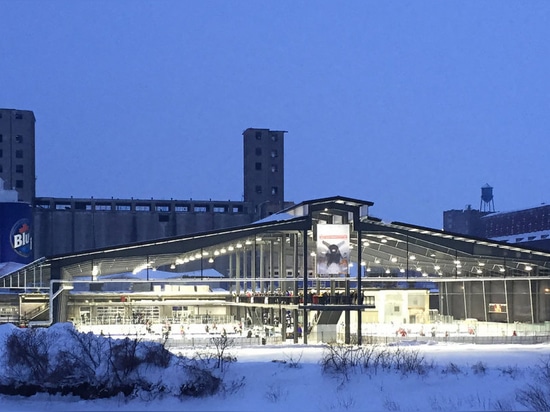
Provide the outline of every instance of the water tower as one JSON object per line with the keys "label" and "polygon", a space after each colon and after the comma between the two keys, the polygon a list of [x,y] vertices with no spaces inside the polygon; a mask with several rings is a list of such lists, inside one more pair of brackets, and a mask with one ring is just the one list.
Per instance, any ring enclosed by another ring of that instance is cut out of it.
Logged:
{"label": "water tower", "polygon": [[493,189],[490,185],[486,184],[481,188],[481,194],[480,211],[483,212],[495,212],[494,206],[493,195]]}

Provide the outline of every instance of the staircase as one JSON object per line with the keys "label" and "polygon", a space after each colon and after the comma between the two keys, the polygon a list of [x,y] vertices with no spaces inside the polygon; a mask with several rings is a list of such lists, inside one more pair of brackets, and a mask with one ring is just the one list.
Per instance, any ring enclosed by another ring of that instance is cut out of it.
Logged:
{"label": "staircase", "polygon": [[308,334],[308,339],[313,342],[323,342],[327,343],[336,342],[337,338],[337,326],[343,312],[342,310],[337,310],[333,311],[320,311],[313,324],[309,336]]}

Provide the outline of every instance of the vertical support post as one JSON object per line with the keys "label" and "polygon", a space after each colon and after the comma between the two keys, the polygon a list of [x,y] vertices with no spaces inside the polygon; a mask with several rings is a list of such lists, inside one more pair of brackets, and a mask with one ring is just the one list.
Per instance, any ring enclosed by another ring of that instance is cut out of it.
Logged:
{"label": "vertical support post", "polygon": [[349,275],[348,271],[344,284],[344,296],[346,301],[345,304],[347,306],[344,310],[344,315],[345,323],[344,327],[345,331],[345,344],[351,344],[350,317],[350,290]]}
{"label": "vertical support post", "polygon": [[260,268],[260,292],[262,293],[266,293],[264,279],[265,275],[265,271],[264,252],[264,243],[260,244],[260,264],[259,262]]}
{"label": "vertical support post", "polygon": [[307,263],[309,258],[308,251],[307,233],[307,229],[304,229],[303,236],[303,281],[304,299],[303,306],[304,304],[303,315],[303,344],[307,344],[308,320],[308,312],[307,307],[308,303],[308,267]]}
{"label": "vertical support post", "polygon": [[449,302],[448,291],[448,282],[445,282],[445,291],[446,309],[446,315],[449,316],[450,314]]}
{"label": "vertical support post", "polygon": [[239,297],[240,293],[240,274],[241,268],[240,255],[238,251],[235,251],[235,283],[237,299]]}
{"label": "vertical support post", "polygon": [[269,240],[269,280],[270,278],[269,285],[269,289],[272,294],[273,294],[275,290],[274,283],[274,257],[273,244],[273,240]]}
{"label": "vertical support post", "polygon": [[252,247],[250,264],[251,266],[252,288],[252,290],[253,295],[256,291],[256,281],[257,277],[256,270],[256,258],[257,248],[256,241],[255,239]]}
{"label": "vertical support post", "polygon": [[[292,237],[293,239],[293,296],[294,304],[297,305],[299,304],[298,271],[299,269],[298,260],[298,234],[294,233]],[[299,314],[298,309],[293,309],[294,327],[294,343],[298,343],[298,334],[299,318]]]}
{"label": "vertical support post", "polygon": [[535,322],[534,310],[533,303],[533,296],[531,279],[529,277],[528,281],[528,285],[530,301],[531,317],[531,323],[534,324]]}
{"label": "vertical support post", "polygon": [[488,322],[488,310],[486,294],[485,281],[486,280],[482,280],[482,290],[483,296],[484,314],[484,318],[485,322]]}
{"label": "vertical support post", "polygon": [[243,282],[242,285],[243,292],[246,294],[248,288],[248,284],[247,280],[249,277],[249,272],[248,265],[249,263],[247,254],[246,250],[246,246],[242,246],[242,264],[243,268],[242,277]]}
{"label": "vertical support post", "polygon": [[465,286],[465,281],[463,281],[462,284],[463,293],[464,309],[464,314],[466,320],[468,318],[467,307],[466,293]]}
{"label": "vertical support post", "polygon": [[[234,259],[233,258],[233,254],[229,254],[229,270],[228,274],[227,274],[230,279],[233,278],[234,278],[234,272],[233,263]],[[229,291],[231,292],[233,291],[233,287],[230,281],[229,286]]]}
{"label": "vertical support post", "polygon": [[362,232],[359,228],[357,231],[357,289],[357,300],[356,304],[359,306],[357,310],[357,324],[358,322],[357,331],[357,335],[358,345],[362,345],[362,311],[361,307],[363,303],[362,284],[361,286],[362,278],[362,272],[363,268],[361,264],[362,260]]}
{"label": "vertical support post", "polygon": [[510,321],[509,314],[510,312],[510,308],[508,300],[507,283],[506,279],[504,279],[504,290],[505,296],[506,310],[506,314],[507,322],[509,325]]}
{"label": "vertical support post", "polygon": [[286,254],[285,256],[286,250],[286,235],[283,234],[281,237],[280,247],[279,260],[279,278],[278,283],[281,293],[285,294],[287,291],[287,287],[285,279],[286,277]]}
{"label": "vertical support post", "polygon": [[406,278],[408,281],[409,273],[409,237],[407,233],[406,238],[406,257],[407,255],[406,262]]}

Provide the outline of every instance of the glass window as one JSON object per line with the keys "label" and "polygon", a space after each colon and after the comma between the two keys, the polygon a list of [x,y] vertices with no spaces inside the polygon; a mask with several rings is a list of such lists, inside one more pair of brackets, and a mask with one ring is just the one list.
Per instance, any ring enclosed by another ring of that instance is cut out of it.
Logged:
{"label": "glass window", "polygon": [[277,134],[273,133],[271,135],[271,139],[274,143],[275,142],[279,139],[278,138]]}
{"label": "glass window", "polygon": [[15,118],[16,119],[18,120],[23,119],[23,115],[20,113],[16,113]]}
{"label": "glass window", "polygon": [[256,193],[261,194],[262,192],[262,187],[261,185],[257,185],[255,188]]}
{"label": "glass window", "polygon": [[271,157],[274,158],[278,157],[278,153],[277,150],[272,150],[271,153]]}
{"label": "glass window", "polygon": [[277,172],[278,170],[278,165],[274,164],[272,164],[271,167],[271,172]]}
{"label": "glass window", "polygon": [[23,165],[18,164],[17,166],[16,164],[16,173],[23,173]]}
{"label": "glass window", "polygon": [[1,135],[0,133],[0,143],[2,143],[3,137],[2,133]]}
{"label": "glass window", "polygon": [[259,170],[258,171],[262,170],[262,163],[260,162],[256,162],[255,165],[255,170]]}
{"label": "glass window", "polygon": [[257,131],[255,134],[255,138],[258,140],[261,140],[261,132]]}
{"label": "glass window", "polygon": [[256,148],[255,151],[256,155],[260,156],[262,153],[262,149],[260,148]]}
{"label": "glass window", "polygon": [[16,150],[15,155],[16,158],[23,158],[23,150]]}
{"label": "glass window", "polygon": [[23,180],[16,180],[16,188],[20,189],[23,188]]}
{"label": "glass window", "polygon": [[15,141],[17,142],[15,143],[23,143],[23,136],[21,135],[16,135]]}
{"label": "glass window", "polygon": [[274,186],[271,189],[271,193],[272,195],[276,195],[278,192],[278,187]]}

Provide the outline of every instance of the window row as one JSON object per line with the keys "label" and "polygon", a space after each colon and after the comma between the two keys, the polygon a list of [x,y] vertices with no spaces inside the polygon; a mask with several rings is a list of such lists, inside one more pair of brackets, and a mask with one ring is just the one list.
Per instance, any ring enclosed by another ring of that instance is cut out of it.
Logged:
{"label": "window row", "polygon": [[[271,141],[276,142],[278,139],[278,135],[275,133],[270,133],[269,138],[270,136]],[[262,133],[261,131],[257,131],[255,134],[256,141],[257,140],[261,140],[262,138]]]}
{"label": "window row", "polygon": [[[16,165],[15,173],[24,173],[24,166],[22,165]],[[0,164],[0,173],[3,173],[3,165]]]}
{"label": "window row", "polygon": [[[262,166],[263,167],[261,162],[256,162],[255,165],[255,170],[260,171],[262,170]],[[271,172],[276,173],[274,172],[278,172],[278,165],[276,164],[272,164],[271,167]]]}
{"label": "window row", "polygon": [[[23,114],[21,113],[16,113],[15,115],[15,119],[20,120],[24,119],[23,118]],[[2,112],[0,112],[0,118],[4,117],[3,116]]]}
{"label": "window row", "polygon": [[[16,135],[14,140],[15,140],[16,143],[23,143],[23,136],[21,135]],[[3,141],[3,134],[0,134],[0,143],[4,142]]]}
{"label": "window row", "polygon": [[[263,189],[261,185],[256,185],[255,187],[255,191],[257,194],[261,194],[263,193]],[[277,195],[278,193],[278,187],[276,186],[272,186],[271,189],[271,195]]]}
{"label": "window row", "polygon": [[[272,149],[274,150],[271,150],[270,157],[273,158],[277,158],[278,156],[278,152],[276,149]],[[262,154],[262,148],[258,147],[255,149],[255,153],[257,156],[261,156]]]}
{"label": "window row", "polygon": [[[36,206],[43,209],[55,208],[57,210],[70,210],[74,208],[75,210],[96,211],[119,211],[154,212],[169,213],[172,209],[171,205],[138,204],[124,203],[107,203],[97,202],[94,204],[87,202],[77,201],[73,203],[69,202],[56,202],[52,204],[48,201],[43,201],[37,200]],[[174,211],[178,213],[205,213],[209,212],[218,213],[243,213],[244,208],[240,205],[211,205],[203,204],[187,205],[174,205]]]}
{"label": "window row", "polygon": [[[24,157],[23,154],[23,150],[16,150],[15,153],[15,158],[19,158],[20,159]],[[4,157],[3,156],[3,149],[0,149],[0,158]]]}

